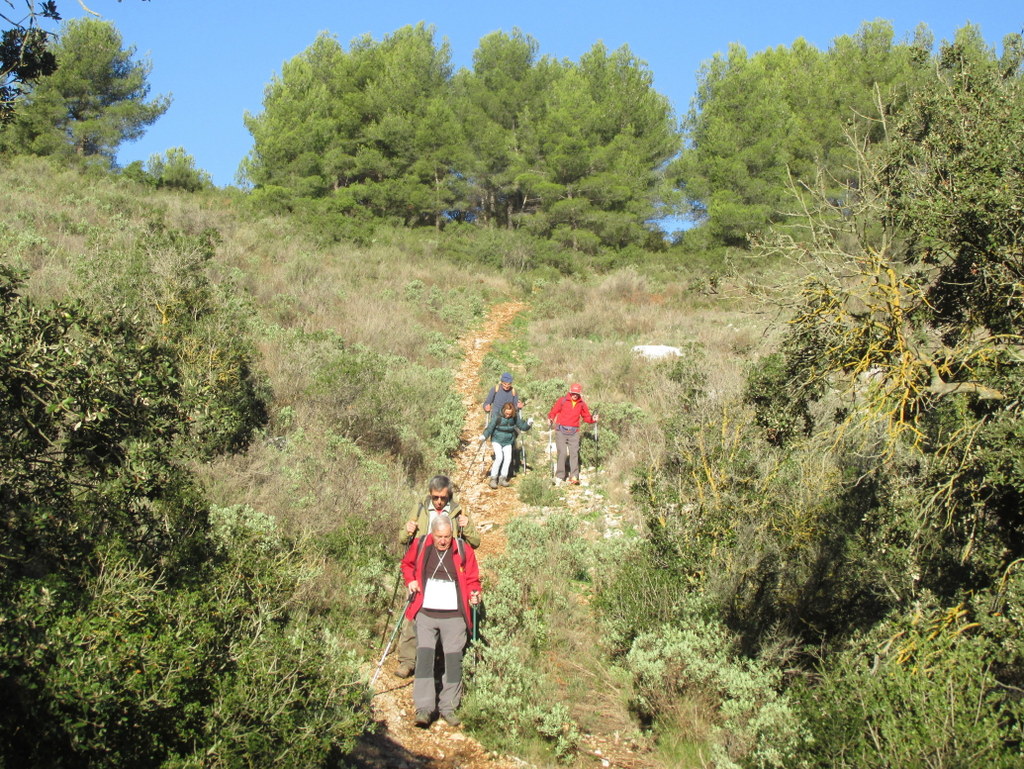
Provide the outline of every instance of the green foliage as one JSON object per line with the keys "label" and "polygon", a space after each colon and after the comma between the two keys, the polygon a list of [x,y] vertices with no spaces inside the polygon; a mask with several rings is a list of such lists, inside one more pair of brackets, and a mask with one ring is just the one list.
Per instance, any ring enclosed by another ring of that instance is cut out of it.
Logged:
{"label": "green foliage", "polygon": [[[928,602],[904,614],[897,614],[855,639],[821,671],[821,681],[802,687],[802,710],[817,739],[805,754],[811,767],[956,766],[965,763],[999,767],[1019,765],[1022,715],[1020,701],[1000,679],[1007,663],[1000,636],[983,631],[962,605],[946,608]],[[1020,668],[1019,642],[1013,662]],[[1019,605],[1013,607],[1019,623]]]}
{"label": "green foliage", "polygon": [[188,192],[195,192],[213,187],[211,176],[205,171],[196,167],[195,158],[186,152],[183,147],[173,147],[161,155],[157,154],[152,155],[146,165],[147,172],[154,179],[157,188],[178,189]]}
{"label": "green foliage", "polygon": [[142,161],[137,160],[131,162],[121,170],[121,176],[134,182],[151,187],[156,187],[156,180],[146,169]]}
{"label": "green foliage", "polygon": [[1017,210],[1024,192],[1014,181],[1021,135],[1020,38],[1010,38],[1002,58],[982,45],[975,29],[965,27],[954,42],[942,47],[934,80],[920,85],[893,126],[891,142],[864,173],[866,194],[851,220],[861,237],[833,228],[819,245],[824,267],[806,282],[783,348],[785,375],[774,380],[798,393],[839,391],[840,423],[852,448],[874,457],[858,470],[863,478],[874,473],[875,503],[864,514],[877,534],[882,563],[895,556],[892,573],[910,575],[921,584],[882,580],[876,589],[905,603],[924,589],[955,602],[962,592],[984,588],[1024,551],[1018,533],[1021,489],[1012,470],[1016,449],[1003,443],[1016,432],[1020,416],[1020,311],[1017,248],[1021,234]]}
{"label": "green foliage", "polygon": [[691,739],[706,741],[709,746],[707,757],[711,766],[729,769],[741,767],[786,767],[799,765],[809,740],[807,731],[788,695],[780,694],[781,674],[738,654],[724,626],[692,609],[682,626],[665,626],[636,638],[624,662],[633,677],[633,706],[644,722],[657,724],[663,729],[686,729]]}
{"label": "green foliage", "polygon": [[533,275],[550,273],[553,277],[580,272],[583,266],[571,251],[552,241],[534,235],[523,229],[482,229],[478,227],[448,225],[442,235],[446,255],[453,261],[480,268],[486,268]]}
{"label": "green foliage", "polygon": [[537,158],[517,179],[527,197],[540,201],[539,210],[522,224],[530,231],[546,236],[577,252],[594,253],[601,245],[618,248],[648,240],[644,222],[653,217],[655,203],[666,196],[661,168],[679,149],[671,109],[666,99],[652,89],[653,77],[626,46],[610,53],[598,42],[573,66],[562,65],[551,87],[543,117],[524,143],[524,153]]}
{"label": "green foliage", "polygon": [[86,571],[94,550],[110,542],[122,542],[146,566],[160,562],[170,574],[186,566],[197,553],[194,533],[205,513],[195,505],[187,477],[170,461],[176,439],[185,431],[178,379],[170,349],[149,337],[136,319],[114,316],[92,316],[80,306],[68,305],[41,310],[17,296],[18,281],[10,268],[4,268],[0,290],[0,358],[4,377],[0,397],[4,425],[2,494],[9,517],[3,531],[3,579],[16,580],[25,574],[54,573],[74,584]]}
{"label": "green foliage", "polygon": [[18,296],[19,276],[7,266],[0,268],[0,400],[4,435],[0,491],[5,513],[2,529],[0,689],[6,705],[0,716],[0,752],[37,766],[236,766],[243,762],[300,767],[317,766],[349,749],[366,722],[364,693],[356,678],[356,665],[318,620],[296,614],[294,597],[320,567],[279,533],[272,520],[243,508],[209,511],[179,459],[188,431],[176,351],[167,339],[156,341],[138,318],[92,312],[72,303],[40,307]]}
{"label": "green foliage", "polygon": [[110,22],[84,18],[66,21],[52,50],[57,62],[57,70],[36,79],[12,123],[0,130],[0,145],[10,151],[43,155],[57,155],[63,158],[99,156],[109,162],[122,142],[138,138],[145,128],[161,116],[169,107],[170,99],[162,96],[148,102],[150,64],[134,60],[135,47],[124,49],[121,36]]}
{"label": "green foliage", "polygon": [[849,195],[853,154],[848,135],[870,143],[883,139],[876,119],[899,109],[921,76],[931,40],[922,29],[913,43],[896,44],[891,23],[879,21],[865,23],[856,35],[837,38],[826,53],[798,38],[789,48],[780,46],[750,55],[738,44],[704,64],[698,78],[698,91],[685,124],[687,146],[673,170],[697,220],[705,224],[708,239],[717,244],[742,247],[772,224],[790,221],[801,206],[796,197],[800,188],[822,188],[828,197],[841,201]]}
{"label": "green foliage", "polygon": [[1024,117],[1024,92],[1021,81],[1024,43],[1020,34],[1007,37],[1001,58],[985,45],[976,26],[959,30],[953,43],[941,47],[938,75],[899,116],[891,150],[886,155],[878,183],[890,196],[891,213],[898,225],[916,239],[908,248],[909,261],[930,270],[927,298],[935,315],[932,324],[945,327],[945,342],[953,345],[980,327],[994,334],[1017,334],[1021,327],[1021,291],[1016,251],[1023,233],[1018,211],[1024,188],[1018,169]]}
{"label": "green foliage", "polygon": [[594,580],[594,605],[600,616],[606,645],[612,655],[617,657],[627,653],[636,637],[682,620],[685,597],[692,584],[676,560],[664,556],[643,539],[631,540],[619,538],[611,540],[597,550],[598,564]]}
{"label": "green foliage", "polygon": [[454,208],[460,197],[459,181],[451,172],[461,152],[461,132],[446,92],[451,69],[448,45],[435,46],[433,28],[422,25],[404,27],[378,43],[367,36],[354,41],[348,53],[332,38],[322,34],[307,51],[284,65],[281,76],[267,87],[261,115],[246,115],[246,125],[253,134],[254,148],[244,167],[246,176],[258,186],[274,185],[290,189],[304,197],[333,197],[339,210],[361,205],[380,217],[392,217],[406,224],[429,223],[439,226],[445,211]]}
{"label": "green foliage", "polygon": [[781,351],[764,356],[751,367],[747,375],[743,396],[744,401],[754,407],[757,424],[763,428],[765,440],[774,445],[782,445],[799,436],[811,434],[813,423],[810,408],[810,398],[803,387],[807,370]]}
{"label": "green foliage", "polygon": [[547,458],[533,458],[534,472],[528,474],[521,478],[517,488],[517,493],[520,500],[525,504],[538,507],[552,506],[561,501],[562,495],[552,485],[550,475],[550,466],[542,463],[547,463]]}
{"label": "green foliage", "polygon": [[[421,25],[401,29],[377,42],[367,37],[354,40],[346,53],[334,39],[322,34],[304,53],[284,65],[281,76],[267,86],[262,114],[245,116],[255,144],[243,172],[258,188],[282,188],[296,197],[319,199],[341,219],[365,210],[392,223],[409,226],[472,222],[508,229],[520,227],[563,248],[592,253],[603,247],[620,248],[652,242],[648,225],[660,200],[670,195],[661,170],[679,146],[668,101],[653,91],[653,77],[626,47],[609,54],[599,43],[576,64],[536,58],[537,43],[517,30],[510,37],[499,32],[484,38],[474,58],[474,70],[452,77],[448,44],[435,47],[433,29]],[[519,239],[515,251],[486,255],[509,269],[524,270],[536,263],[538,251],[549,261],[560,249],[540,248],[530,239]],[[277,191],[266,202],[281,203]]]}
{"label": "green foliage", "polygon": [[331,419],[339,431],[373,450],[389,452],[401,458],[409,472],[413,474],[426,468],[442,467],[459,443],[461,430],[462,410],[458,396],[451,390],[450,372],[410,364],[396,357],[377,353],[361,346],[347,347],[337,337],[324,333],[316,337],[320,364],[308,394]]}
{"label": "green foliage", "polygon": [[[18,97],[23,93],[27,85],[42,76],[52,74],[57,67],[56,59],[49,47],[50,39],[46,32],[34,25],[37,17],[30,15],[28,24],[22,22],[2,31],[0,39],[0,124],[5,123],[13,118]],[[41,18],[60,19],[54,6],[44,4],[40,9]]]}
{"label": "green foliage", "polygon": [[509,522],[507,549],[497,562],[498,584],[487,589],[485,613],[481,626],[482,643],[472,648],[465,665],[471,682],[461,709],[467,724],[497,748],[510,749],[524,739],[538,738],[547,743],[559,761],[570,761],[578,750],[579,732],[567,709],[547,696],[553,684],[541,671],[539,660],[554,642],[553,627],[565,622],[571,603],[566,591],[569,583],[585,574],[589,565],[588,547],[579,537],[569,516],[552,517],[546,527],[519,517]]}
{"label": "green foliage", "polygon": [[219,236],[212,229],[193,234],[167,227],[156,212],[148,211],[152,219],[116,260],[109,253],[83,261],[80,270],[86,287],[78,290],[82,298],[116,312],[131,308],[130,312],[148,320],[154,331],[173,346],[179,368],[183,407],[187,409],[194,446],[203,457],[243,449],[267,420],[266,404],[270,394],[264,377],[255,369],[256,351],[249,332],[252,310],[230,279],[213,283],[208,274]]}

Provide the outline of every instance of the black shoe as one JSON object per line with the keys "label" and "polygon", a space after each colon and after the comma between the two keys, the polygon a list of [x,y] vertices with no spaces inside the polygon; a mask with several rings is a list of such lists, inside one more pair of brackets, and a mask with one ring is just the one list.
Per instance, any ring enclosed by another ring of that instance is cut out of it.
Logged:
{"label": "black shoe", "polygon": [[429,727],[431,720],[431,713],[425,710],[417,710],[414,721],[415,725],[424,728]]}
{"label": "black shoe", "polygon": [[461,724],[461,719],[454,713],[449,713],[441,712],[440,715],[445,722],[451,726],[456,727]]}

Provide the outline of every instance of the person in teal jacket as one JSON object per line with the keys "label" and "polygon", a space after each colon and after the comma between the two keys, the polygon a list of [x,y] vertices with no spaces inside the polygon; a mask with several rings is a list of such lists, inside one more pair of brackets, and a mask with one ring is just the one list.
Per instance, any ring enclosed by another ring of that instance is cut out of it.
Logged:
{"label": "person in teal jacket", "polygon": [[532,419],[524,421],[518,413],[514,403],[505,403],[499,413],[494,413],[490,419],[481,440],[491,439],[494,456],[490,474],[490,488],[495,489],[500,485],[507,486],[515,439],[519,433],[530,429],[533,423]]}

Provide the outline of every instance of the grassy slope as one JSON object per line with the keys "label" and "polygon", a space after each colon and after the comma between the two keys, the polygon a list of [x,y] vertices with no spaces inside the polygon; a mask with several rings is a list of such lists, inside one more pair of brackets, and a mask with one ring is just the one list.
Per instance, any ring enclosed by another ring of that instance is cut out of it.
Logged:
{"label": "grassy slope", "polygon": [[[660,259],[656,269],[630,268],[583,278],[537,279],[529,273],[498,273],[444,258],[444,236],[395,233],[366,249],[340,244],[321,248],[290,221],[250,216],[241,197],[221,192],[197,195],[152,192],[103,177],[56,170],[39,161],[20,159],[0,172],[0,198],[7,214],[0,230],[1,256],[30,270],[28,293],[40,298],[82,297],[91,302],[122,303],[125,285],[141,287],[131,301],[158,326],[161,312],[160,277],[174,275],[182,255],[147,248],[147,233],[159,226],[192,235],[213,229],[217,234],[216,254],[201,267],[222,300],[236,305],[239,333],[251,334],[273,395],[267,431],[245,452],[198,467],[216,503],[246,503],[276,516],[290,528],[323,534],[352,527],[385,549],[416,488],[445,463],[459,406],[443,399],[454,367],[455,337],[470,328],[489,304],[514,294],[532,307],[512,339],[497,347],[488,364],[495,371],[513,368],[521,385],[535,397],[529,410],[539,417],[567,381],[583,381],[589,401],[609,416],[602,449],[611,496],[625,501],[634,470],[657,460],[663,443],[663,420],[679,408],[692,384],[719,396],[737,391],[744,362],[763,349],[765,322],[734,284],[720,284],[716,293],[703,292],[685,264]],[[362,599],[351,590],[352,572],[330,566],[308,596],[311,605],[329,611]],[[687,349],[683,361],[647,362],[630,352],[633,344],[669,344]],[[375,365],[375,378],[353,384],[348,368]],[[390,577],[370,570],[358,576],[391,583]],[[581,710],[585,727],[603,720]],[[413,430],[440,412],[440,424]],[[622,710],[613,707],[604,720],[622,720]],[[133,269],[147,272],[147,280],[130,281]],[[576,626],[598,632],[582,619]],[[571,686],[562,694],[577,700]]]}

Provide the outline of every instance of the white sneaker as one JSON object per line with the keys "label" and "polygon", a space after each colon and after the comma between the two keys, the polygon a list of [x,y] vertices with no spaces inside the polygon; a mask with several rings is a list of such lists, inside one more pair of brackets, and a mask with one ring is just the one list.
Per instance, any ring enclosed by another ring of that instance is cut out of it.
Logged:
{"label": "white sneaker", "polygon": [[561,486],[564,482],[564,480],[556,477],[554,480],[554,486],[557,487]]}

